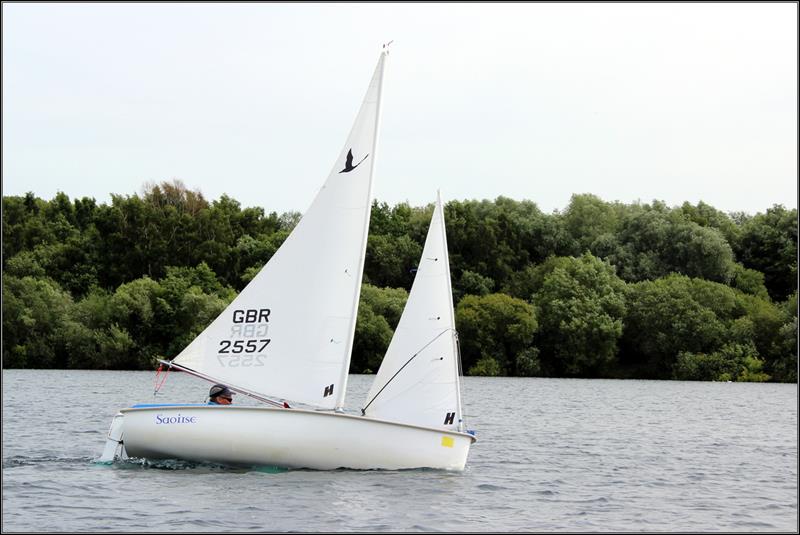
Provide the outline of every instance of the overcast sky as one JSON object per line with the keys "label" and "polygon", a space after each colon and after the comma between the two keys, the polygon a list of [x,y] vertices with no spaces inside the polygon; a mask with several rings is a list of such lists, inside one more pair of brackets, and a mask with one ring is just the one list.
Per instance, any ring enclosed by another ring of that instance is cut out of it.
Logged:
{"label": "overcast sky", "polygon": [[342,149],[384,42],[393,40],[385,77],[382,125],[374,194],[381,201],[421,206],[433,201],[439,187],[444,199],[532,199],[545,213],[566,208],[572,193],[593,193],[606,201],[663,201],[672,206],[701,200],[724,211],[762,212],[776,203],[796,208],[798,171],[798,7],[796,3],[686,3],[340,4],[211,3],[191,4],[129,3],[83,4],[3,3],[2,8],[2,174],[4,195],[34,194],[48,200],[61,190],[72,198],[88,196],[108,204],[111,194],[140,194],[144,183],[178,179],[213,200],[226,193],[246,206],[261,206],[268,212],[305,211]]}

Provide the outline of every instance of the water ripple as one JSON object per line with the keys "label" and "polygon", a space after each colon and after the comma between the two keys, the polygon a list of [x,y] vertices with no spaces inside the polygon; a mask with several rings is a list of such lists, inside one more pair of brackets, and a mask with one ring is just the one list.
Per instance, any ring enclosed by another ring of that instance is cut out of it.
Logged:
{"label": "water ripple", "polygon": [[[385,532],[625,532],[796,531],[798,516],[797,385],[688,383],[659,381],[632,381],[466,378],[462,389],[470,426],[480,431],[463,474],[433,470],[359,471],[286,470],[274,467],[231,468],[217,464],[135,460],[98,463],[108,426],[117,409],[152,387],[152,374],[139,372],[76,372],[5,369],[3,395],[3,531],[106,531],[121,528],[133,532]],[[172,402],[198,399],[199,384],[190,377],[171,377]],[[351,376],[349,397],[364,398],[372,377]],[[85,399],[73,400],[75,387],[88,394]]]}
{"label": "water ripple", "polygon": [[508,490],[508,488],[506,487],[493,485],[491,484],[481,484],[477,486],[478,489],[483,490],[495,491],[502,490]]}
{"label": "water ripple", "polygon": [[34,457],[17,456],[13,456],[3,460],[3,468],[12,468],[20,466],[28,466],[42,464],[52,464],[56,463],[71,464],[84,464],[92,461],[91,457],[72,458],[70,457],[42,457],[38,458]]}

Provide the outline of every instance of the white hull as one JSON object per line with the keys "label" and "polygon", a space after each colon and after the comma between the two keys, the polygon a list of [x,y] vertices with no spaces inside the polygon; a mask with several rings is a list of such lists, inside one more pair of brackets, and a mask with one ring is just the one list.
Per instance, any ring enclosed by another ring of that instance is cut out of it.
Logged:
{"label": "white hull", "polygon": [[[474,436],[469,434],[415,426],[344,414],[295,409],[225,406],[159,406],[154,407],[122,409],[121,426],[117,426],[126,454],[130,457],[153,459],[175,459],[252,466],[274,466],[328,470],[340,468],[361,469],[397,469],[428,468],[463,471]],[[115,432],[113,423],[110,440]]]}

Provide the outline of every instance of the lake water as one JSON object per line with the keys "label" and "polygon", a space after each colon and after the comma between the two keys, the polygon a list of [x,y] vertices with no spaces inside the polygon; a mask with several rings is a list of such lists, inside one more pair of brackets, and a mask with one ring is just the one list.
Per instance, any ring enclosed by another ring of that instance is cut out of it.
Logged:
{"label": "lake water", "polygon": [[[595,531],[728,531],[798,532],[798,385],[768,384],[465,377],[462,390],[468,426],[478,432],[464,473],[429,470],[384,471],[241,469],[173,462],[150,465],[137,462],[98,464],[106,433],[116,410],[136,402],[153,402],[153,372],[6,370],[2,371],[3,531],[178,531],[195,532],[298,531]],[[184,374],[171,373],[156,402],[203,402],[209,385]],[[363,400],[372,376],[351,376],[347,406],[355,410]],[[251,404],[241,396],[236,396],[239,404]]]}

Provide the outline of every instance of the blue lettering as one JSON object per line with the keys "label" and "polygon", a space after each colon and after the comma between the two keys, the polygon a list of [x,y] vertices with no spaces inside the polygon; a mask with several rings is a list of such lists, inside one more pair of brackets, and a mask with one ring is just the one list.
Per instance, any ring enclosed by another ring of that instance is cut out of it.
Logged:
{"label": "blue lettering", "polygon": [[188,423],[193,424],[197,422],[197,417],[195,416],[187,417],[180,414],[176,416],[166,417],[160,414],[156,414],[156,425],[165,424],[184,424]]}

